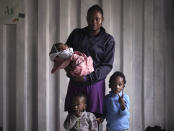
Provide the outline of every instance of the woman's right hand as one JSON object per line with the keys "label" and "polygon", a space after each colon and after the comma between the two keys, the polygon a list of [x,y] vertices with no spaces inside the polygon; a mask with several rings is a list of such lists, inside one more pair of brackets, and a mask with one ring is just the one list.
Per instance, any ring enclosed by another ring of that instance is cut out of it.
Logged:
{"label": "woman's right hand", "polygon": [[70,72],[72,69],[71,65],[70,64],[65,68],[66,74],[69,78],[72,78],[72,76]]}

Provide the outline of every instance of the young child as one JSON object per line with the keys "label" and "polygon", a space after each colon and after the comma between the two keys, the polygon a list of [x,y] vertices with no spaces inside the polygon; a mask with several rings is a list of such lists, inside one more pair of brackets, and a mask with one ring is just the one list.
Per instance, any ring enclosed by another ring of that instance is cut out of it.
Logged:
{"label": "young child", "polygon": [[95,115],[93,113],[87,112],[85,111],[86,107],[86,96],[82,94],[77,94],[79,95],[74,96],[72,100],[72,106],[71,110],[68,114],[66,119],[64,123],[64,127],[66,130],[73,131],[98,131],[98,125]]}
{"label": "young child", "polygon": [[[111,88],[111,90],[108,95],[105,96],[105,102],[104,113],[107,123],[106,128],[107,126],[107,130],[105,131],[128,131],[129,125],[129,96],[123,91],[126,83],[126,80],[124,74],[121,72],[117,71],[110,77],[109,84],[109,88]],[[104,120],[102,119],[97,119],[102,122]]]}
{"label": "young child", "polygon": [[94,71],[93,65],[93,61],[91,57],[90,56],[88,57],[83,53],[77,51],[73,52],[73,49],[69,47],[68,46],[68,45],[61,43],[57,43],[55,44],[54,44],[49,54],[52,61],[54,61],[54,65],[52,69],[51,73],[54,73],[56,70],[65,68],[68,69],[68,73],[69,71],[72,76],[85,76],[89,74]]}

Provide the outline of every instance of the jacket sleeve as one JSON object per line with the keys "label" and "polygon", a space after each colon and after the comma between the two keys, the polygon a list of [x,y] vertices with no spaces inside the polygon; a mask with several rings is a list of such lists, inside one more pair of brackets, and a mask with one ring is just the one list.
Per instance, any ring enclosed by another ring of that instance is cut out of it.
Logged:
{"label": "jacket sleeve", "polygon": [[74,29],[70,34],[66,42],[66,43],[69,47],[73,47],[74,46],[74,42],[76,38],[75,35],[77,34],[78,30],[79,29]]}
{"label": "jacket sleeve", "polygon": [[106,77],[112,69],[114,60],[115,46],[115,42],[113,38],[114,37],[110,37],[110,38],[107,43],[105,47],[104,56],[102,62],[96,67],[95,68],[94,72],[93,72],[89,75],[87,77],[89,80],[93,82],[94,81],[98,81],[106,78]]}
{"label": "jacket sleeve", "polygon": [[73,128],[76,123],[80,118],[79,116],[79,118],[74,115],[70,114],[68,114],[66,120],[64,122],[64,128],[67,130],[71,130],[69,129]]}

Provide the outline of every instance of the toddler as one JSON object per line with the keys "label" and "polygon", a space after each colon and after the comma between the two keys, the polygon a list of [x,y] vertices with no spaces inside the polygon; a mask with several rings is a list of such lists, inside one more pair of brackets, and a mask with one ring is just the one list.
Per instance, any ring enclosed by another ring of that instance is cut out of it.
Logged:
{"label": "toddler", "polygon": [[[106,126],[107,130],[105,131],[128,131],[129,125],[129,96],[123,91],[126,83],[126,80],[124,74],[121,72],[117,71],[110,77],[109,84],[109,88],[111,88],[111,90],[108,95],[105,96],[105,101],[104,114],[104,118],[106,118],[107,125]],[[101,118],[99,120],[101,122],[104,120]]]}
{"label": "toddler", "polygon": [[51,73],[54,73],[56,70],[65,68],[66,69],[69,71],[72,76],[82,76],[82,77],[87,75],[94,71],[93,65],[93,61],[91,57],[90,56],[88,57],[83,53],[82,53],[78,51],[74,51],[73,53],[73,49],[69,47],[68,46],[68,45],[61,43],[57,43],[55,44],[54,44],[49,54],[52,61],[54,61],[54,65],[52,69]]}
{"label": "toddler", "polygon": [[95,115],[93,113],[87,112],[85,111],[86,107],[86,96],[82,94],[77,94],[79,95],[74,96],[72,100],[72,107],[70,113],[69,111],[66,119],[64,123],[64,127],[66,130],[75,131],[98,131],[98,125]]}

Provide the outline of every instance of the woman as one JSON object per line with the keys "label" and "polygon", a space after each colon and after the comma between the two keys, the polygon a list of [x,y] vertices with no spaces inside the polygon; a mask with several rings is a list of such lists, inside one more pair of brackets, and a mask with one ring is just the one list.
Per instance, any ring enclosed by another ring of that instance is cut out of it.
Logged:
{"label": "woman", "polygon": [[87,16],[87,20],[88,26],[84,28],[80,29],[75,29],[70,35],[66,43],[66,44],[74,49],[74,50],[79,51],[84,53],[88,56],[91,56],[93,60],[94,72],[84,77],[71,77],[71,75],[67,72],[70,72],[66,68],[67,74],[70,78],[70,80],[66,97],[65,102],[65,111],[70,111],[71,107],[71,100],[73,95],[80,93],[85,93],[87,97],[87,110],[88,112],[92,112],[97,116],[103,114],[103,101],[105,93],[105,79],[108,74],[111,70],[113,65],[114,57],[115,43],[113,38],[110,34],[106,33],[104,27],[103,29],[102,24],[104,19],[103,15],[103,11],[101,7],[97,5],[94,5],[88,9]]}

